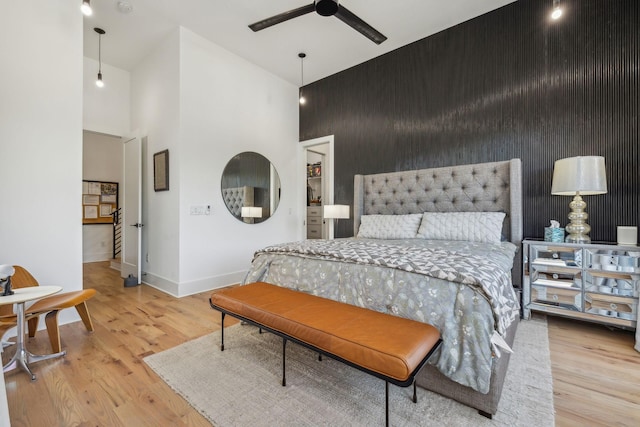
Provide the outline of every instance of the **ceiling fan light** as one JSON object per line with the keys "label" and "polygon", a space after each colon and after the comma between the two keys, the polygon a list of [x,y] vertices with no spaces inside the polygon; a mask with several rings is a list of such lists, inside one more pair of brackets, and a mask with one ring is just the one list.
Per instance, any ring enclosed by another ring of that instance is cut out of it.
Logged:
{"label": "ceiling fan light", "polygon": [[90,0],[83,0],[81,7],[81,9],[82,13],[86,16],[91,16],[92,14],[92,9],[90,5]]}
{"label": "ceiling fan light", "polygon": [[315,0],[315,9],[318,14],[322,16],[331,16],[335,15],[338,10],[339,6],[338,4],[338,0]]}

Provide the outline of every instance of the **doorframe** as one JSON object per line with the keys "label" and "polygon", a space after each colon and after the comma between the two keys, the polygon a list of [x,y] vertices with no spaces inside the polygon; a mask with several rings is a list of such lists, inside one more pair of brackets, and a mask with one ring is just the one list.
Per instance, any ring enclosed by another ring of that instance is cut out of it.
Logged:
{"label": "doorframe", "polygon": [[[322,167],[323,182],[326,176],[327,182],[327,192],[324,196],[323,204],[334,204],[334,135],[325,136],[299,142],[298,147],[298,164],[296,176],[298,177],[298,206],[303,206],[302,236],[305,240],[307,235],[306,208],[307,186],[307,169],[306,165],[307,159],[307,150],[315,146],[328,144],[328,151],[326,162]],[[327,238],[332,239],[334,236],[334,225],[332,220],[328,225],[328,234]]]}

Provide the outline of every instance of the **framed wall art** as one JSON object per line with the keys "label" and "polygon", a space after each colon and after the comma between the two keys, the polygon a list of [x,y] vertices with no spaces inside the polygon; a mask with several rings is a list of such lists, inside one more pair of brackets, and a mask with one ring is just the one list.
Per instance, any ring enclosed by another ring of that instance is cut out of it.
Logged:
{"label": "framed wall art", "polygon": [[82,185],[82,214],[83,224],[113,224],[113,217],[112,213],[118,209],[118,182],[110,182],[83,180]]}
{"label": "framed wall art", "polygon": [[154,183],[154,189],[156,192],[161,191],[169,191],[169,153],[168,149],[154,154],[153,157]]}

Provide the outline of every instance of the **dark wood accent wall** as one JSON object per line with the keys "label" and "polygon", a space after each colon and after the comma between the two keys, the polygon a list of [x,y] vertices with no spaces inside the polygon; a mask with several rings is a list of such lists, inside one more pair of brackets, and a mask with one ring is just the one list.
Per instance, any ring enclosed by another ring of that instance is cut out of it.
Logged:
{"label": "dark wood accent wall", "polygon": [[[607,166],[608,194],[585,197],[593,241],[616,241],[616,225],[638,225],[639,196],[640,34],[640,0],[561,0],[566,13],[558,22],[550,20],[551,0],[521,0],[304,87],[307,104],[300,108],[300,140],[335,134],[335,203],[353,204],[353,175],[522,158],[523,164],[524,206],[524,236],[542,238],[544,226],[553,218],[566,225],[571,197],[550,195],[554,160],[581,155],[603,155]],[[340,221],[337,236],[352,236],[352,221]]]}

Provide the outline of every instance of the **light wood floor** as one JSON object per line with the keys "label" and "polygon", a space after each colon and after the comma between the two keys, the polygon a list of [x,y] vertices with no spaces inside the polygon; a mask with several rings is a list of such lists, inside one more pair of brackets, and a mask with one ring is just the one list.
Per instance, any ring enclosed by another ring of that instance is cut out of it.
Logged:
{"label": "light wood floor", "polygon": [[[98,294],[88,302],[96,332],[88,334],[81,322],[61,326],[62,347],[67,350],[67,356],[61,359],[36,363],[32,367],[38,378],[33,384],[25,373],[18,371],[7,373],[5,378],[12,426],[209,426],[208,422],[167,386],[141,359],[147,355],[164,350],[219,329],[219,315],[208,307],[209,292],[177,299],[144,285],[125,289],[118,272],[109,268],[107,263],[91,263],[84,266],[85,287],[98,289]],[[627,331],[611,330],[601,326],[549,317],[549,329],[557,426],[640,426],[640,354],[633,350],[633,334]],[[41,331],[27,344],[33,353],[47,353],[50,349],[46,332]]]}

